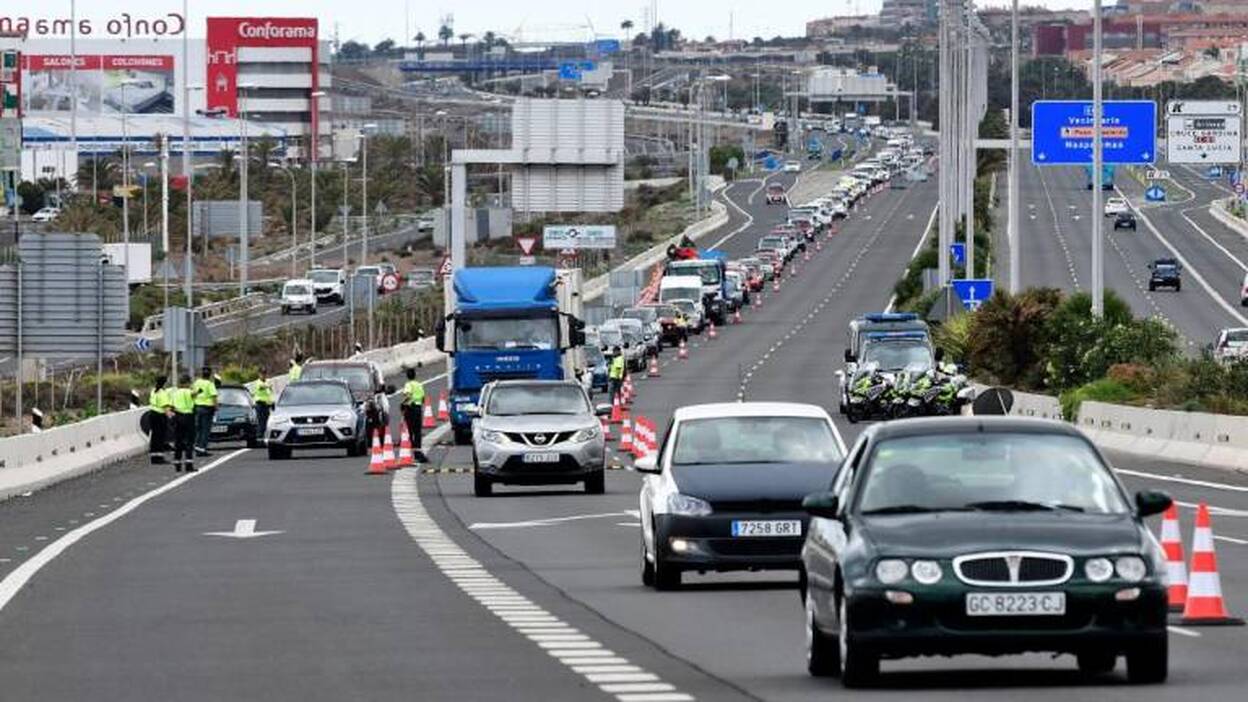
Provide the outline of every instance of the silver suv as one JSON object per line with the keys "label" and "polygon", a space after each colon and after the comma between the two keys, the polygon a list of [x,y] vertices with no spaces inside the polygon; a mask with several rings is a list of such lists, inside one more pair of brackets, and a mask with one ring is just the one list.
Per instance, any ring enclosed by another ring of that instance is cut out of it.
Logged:
{"label": "silver suv", "polygon": [[602,494],[605,490],[605,444],[598,417],[610,411],[609,406],[593,407],[583,387],[573,381],[496,381],[485,386],[473,424],[474,493],[478,496],[491,496],[494,483],[528,485],[573,484],[584,481],[587,493]]}
{"label": "silver suv", "polygon": [[295,448],[345,448],[348,456],[362,456],[366,454],[367,431],[365,413],[355,401],[350,390],[345,382],[334,380],[302,380],[285,387],[267,424],[266,437],[269,459],[288,459]]}

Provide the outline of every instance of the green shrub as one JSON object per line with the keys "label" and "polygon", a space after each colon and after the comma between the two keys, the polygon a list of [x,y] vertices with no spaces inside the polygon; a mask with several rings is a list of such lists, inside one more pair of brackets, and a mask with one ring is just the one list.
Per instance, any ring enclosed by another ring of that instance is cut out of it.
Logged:
{"label": "green shrub", "polygon": [[1064,418],[1071,422],[1077,419],[1079,407],[1085,401],[1095,401],[1118,404],[1126,404],[1139,399],[1139,394],[1121,382],[1106,377],[1061,394],[1060,399]]}

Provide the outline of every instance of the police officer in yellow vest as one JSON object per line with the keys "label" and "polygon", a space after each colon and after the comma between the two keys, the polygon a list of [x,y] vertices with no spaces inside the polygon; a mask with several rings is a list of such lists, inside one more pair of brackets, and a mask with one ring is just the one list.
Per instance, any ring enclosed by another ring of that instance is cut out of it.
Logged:
{"label": "police officer in yellow vest", "polygon": [[609,396],[613,403],[622,390],[626,369],[626,360],[620,347],[616,346],[613,350],[613,355],[610,362],[608,371],[609,389]]}
{"label": "police officer in yellow vest", "polygon": [[288,378],[289,382],[296,382],[300,380],[302,373],[304,361],[304,357],[302,353],[296,353],[294,358],[290,362],[290,367],[288,373]]}
{"label": "police officer in yellow vest", "polygon": [[156,379],[156,383],[149,395],[149,406],[146,420],[149,428],[149,457],[153,464],[165,463],[166,458],[165,454],[169,447],[169,438],[170,415],[172,411],[172,400],[166,377],[161,376]]}
{"label": "police officer in yellow vest", "polygon": [[218,400],[218,391],[210,368],[206,366],[201,371],[201,377],[196,379],[191,388],[194,397],[195,411],[195,452],[201,456],[207,456],[209,440]]}
{"label": "police officer in yellow vest", "polygon": [[257,437],[262,440],[266,437],[267,422],[275,402],[272,382],[263,376],[256,380],[252,390],[252,394],[257,416]]}
{"label": "police officer in yellow vest", "polygon": [[187,374],[183,374],[178,386],[169,392],[173,413],[171,424],[174,435],[174,460],[175,472],[187,471],[192,472],[196,470],[193,464],[193,445],[195,436],[195,397],[191,385],[191,377]]}
{"label": "police officer in yellow vest", "polygon": [[423,383],[416,379],[416,371],[413,367],[406,369],[407,381],[403,387],[401,404],[402,412],[411,439],[414,456],[418,460],[425,463],[426,459],[421,449],[422,441],[423,406],[426,394]]}

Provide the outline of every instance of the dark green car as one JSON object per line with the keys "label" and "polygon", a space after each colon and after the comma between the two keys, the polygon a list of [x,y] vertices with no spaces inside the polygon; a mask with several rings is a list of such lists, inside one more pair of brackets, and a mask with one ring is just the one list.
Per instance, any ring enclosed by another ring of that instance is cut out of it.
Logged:
{"label": "dark green car", "polygon": [[1171,499],[1162,493],[1140,492],[1132,501],[1099,452],[1077,429],[1058,422],[998,417],[905,420],[870,427],[850,451],[829,491],[808,496],[803,505],[813,517],[803,550],[802,593],[806,611],[809,672],[814,675],[839,675],[846,686],[866,685],[878,675],[881,659],[960,654],[1004,655],[1039,651],[1075,655],[1080,670],[1089,674],[1109,673],[1123,654],[1130,682],[1164,682],[1168,667],[1167,604],[1164,556],[1142,520],[1167,509]]}
{"label": "dark green car", "polygon": [[218,405],[210,432],[210,441],[214,443],[244,441],[248,447],[254,448],[259,446],[258,436],[259,432],[256,412],[251,395],[245,387],[239,386],[224,385],[219,388]]}

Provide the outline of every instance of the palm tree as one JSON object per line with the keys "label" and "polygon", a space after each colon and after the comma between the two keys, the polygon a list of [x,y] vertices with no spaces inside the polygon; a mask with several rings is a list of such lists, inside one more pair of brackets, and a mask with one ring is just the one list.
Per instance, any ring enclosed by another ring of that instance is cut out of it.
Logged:
{"label": "palm tree", "polygon": [[621,44],[622,51],[624,52],[626,83],[625,96],[625,100],[631,99],[632,87],[632,77],[629,65],[629,56],[631,52],[631,48],[628,44],[628,39],[630,31],[634,26],[633,20],[625,19],[620,25],[624,38]]}
{"label": "palm tree", "polygon": [[485,51],[491,50],[497,41],[497,35],[492,31],[487,31],[481,36]]}
{"label": "palm tree", "polygon": [[475,36],[471,33],[462,33],[458,35],[459,40],[460,38],[462,48],[464,53],[464,58],[467,59],[468,55],[467,44],[468,40]]}
{"label": "palm tree", "polygon": [[423,61],[424,57],[424,45],[426,40],[426,36],[423,31],[418,31],[414,39],[417,45],[419,58]]}
{"label": "palm tree", "polygon": [[449,41],[454,38],[454,30],[447,24],[443,24],[439,27],[438,36],[444,47],[449,45]]}

